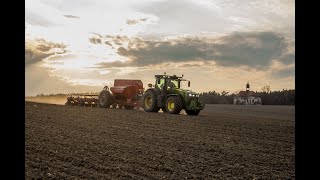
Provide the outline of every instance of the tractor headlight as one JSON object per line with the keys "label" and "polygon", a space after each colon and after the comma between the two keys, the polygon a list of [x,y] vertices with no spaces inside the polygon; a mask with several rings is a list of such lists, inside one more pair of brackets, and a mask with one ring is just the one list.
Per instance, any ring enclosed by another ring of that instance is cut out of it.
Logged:
{"label": "tractor headlight", "polygon": [[188,96],[191,97],[198,97],[198,95],[196,94],[188,93]]}

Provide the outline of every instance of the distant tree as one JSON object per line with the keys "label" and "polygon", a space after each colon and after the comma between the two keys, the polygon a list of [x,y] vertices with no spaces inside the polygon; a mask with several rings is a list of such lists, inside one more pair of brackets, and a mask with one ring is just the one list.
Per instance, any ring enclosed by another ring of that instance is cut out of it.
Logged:
{"label": "distant tree", "polygon": [[222,96],[225,96],[230,92],[222,91],[221,95],[222,93]]}
{"label": "distant tree", "polygon": [[266,85],[262,87],[262,92],[268,93],[272,92],[271,91],[270,85]]}

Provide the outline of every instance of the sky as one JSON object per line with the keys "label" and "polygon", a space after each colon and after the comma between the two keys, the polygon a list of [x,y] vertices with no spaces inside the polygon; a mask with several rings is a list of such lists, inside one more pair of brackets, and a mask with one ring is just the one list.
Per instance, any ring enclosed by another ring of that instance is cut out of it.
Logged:
{"label": "sky", "polygon": [[154,84],[156,74],[184,75],[184,78],[191,81],[191,90],[199,93],[209,91],[226,91],[232,93],[245,89],[245,84],[249,82],[253,91],[260,91],[263,86],[270,85],[272,91],[295,88],[295,2],[291,0],[176,0],[132,0],[128,1],[120,0],[25,0],[25,96],[33,96],[41,93],[46,94],[64,93],[99,92],[105,85],[112,86],[114,79],[142,79],[146,89],[148,83]]}

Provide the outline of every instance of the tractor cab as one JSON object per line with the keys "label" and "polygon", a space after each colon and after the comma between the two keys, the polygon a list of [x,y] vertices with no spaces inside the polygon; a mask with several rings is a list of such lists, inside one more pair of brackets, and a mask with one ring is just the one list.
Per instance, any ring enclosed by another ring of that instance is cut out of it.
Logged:
{"label": "tractor cab", "polygon": [[[186,79],[182,79],[183,77],[184,76],[179,77],[175,75],[172,76],[168,75],[155,75],[156,80],[155,85],[155,87],[161,90],[165,90],[169,91],[177,89],[180,89],[182,87],[182,83],[183,81],[187,81]],[[190,87],[190,81],[188,81],[188,87]]]}

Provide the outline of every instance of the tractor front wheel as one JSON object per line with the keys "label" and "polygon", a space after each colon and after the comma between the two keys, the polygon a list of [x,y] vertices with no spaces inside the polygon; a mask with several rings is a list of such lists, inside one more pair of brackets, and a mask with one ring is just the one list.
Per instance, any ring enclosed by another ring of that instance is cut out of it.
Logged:
{"label": "tractor front wheel", "polygon": [[157,106],[157,101],[155,92],[151,90],[147,91],[144,95],[143,102],[143,108],[145,112],[157,112],[161,109]]}
{"label": "tractor front wheel", "polygon": [[180,97],[178,96],[171,96],[167,99],[165,109],[166,107],[166,112],[172,114],[179,114],[183,107],[182,101]]}

